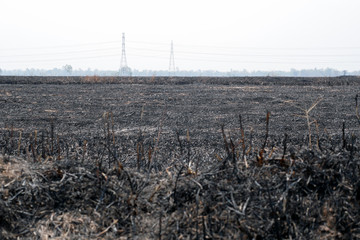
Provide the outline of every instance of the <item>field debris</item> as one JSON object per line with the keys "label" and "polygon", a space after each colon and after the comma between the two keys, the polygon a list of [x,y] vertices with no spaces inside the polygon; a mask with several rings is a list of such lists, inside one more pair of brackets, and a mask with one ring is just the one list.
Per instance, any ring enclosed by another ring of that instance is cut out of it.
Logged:
{"label": "field debris", "polygon": [[95,165],[66,160],[31,163],[19,158],[1,159],[1,197],[0,201],[1,217],[1,239],[24,238],[57,239],[95,239],[99,237],[107,239],[125,237],[134,238],[159,238],[161,220],[161,237],[165,239],[176,239],[184,237],[197,236],[205,239],[294,238],[360,238],[359,216],[360,186],[358,174],[357,151],[352,157],[346,149],[338,152],[315,152],[303,149],[293,157],[287,154],[283,160],[286,164],[277,159],[270,159],[260,167],[253,161],[249,161],[250,166],[237,162],[237,172],[232,162],[222,162],[214,161],[200,167],[196,174],[185,169],[183,164],[175,163],[175,167],[162,171],[149,173],[130,167],[102,169]]}

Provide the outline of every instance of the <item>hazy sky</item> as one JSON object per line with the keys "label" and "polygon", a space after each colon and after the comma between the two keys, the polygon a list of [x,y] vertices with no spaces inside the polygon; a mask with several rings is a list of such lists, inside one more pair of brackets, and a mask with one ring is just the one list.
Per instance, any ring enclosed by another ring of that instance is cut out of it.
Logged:
{"label": "hazy sky", "polygon": [[169,66],[170,52],[170,42],[174,41],[175,66],[181,70],[205,70],[210,69],[223,71],[234,70],[288,70],[292,68],[335,68],[339,70],[360,70],[360,0],[176,0],[30,0],[0,0],[0,69],[10,69],[41,68],[45,69],[60,68],[66,64],[71,64],[74,68],[112,70],[116,70],[120,67],[121,51],[121,34],[125,32],[127,62],[129,67],[139,69],[167,70]]}

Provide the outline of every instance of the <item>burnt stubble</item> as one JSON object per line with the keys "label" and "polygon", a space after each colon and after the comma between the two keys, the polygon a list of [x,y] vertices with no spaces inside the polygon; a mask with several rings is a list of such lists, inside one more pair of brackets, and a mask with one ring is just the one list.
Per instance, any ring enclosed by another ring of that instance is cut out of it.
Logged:
{"label": "burnt stubble", "polygon": [[359,173],[359,125],[356,97],[360,90],[360,77],[318,78],[284,78],[266,77],[240,78],[122,77],[19,77],[1,76],[0,81],[0,235],[2,239],[24,238],[99,239],[131,238],[146,239],[315,239],[360,238],[359,213],[360,190]]}

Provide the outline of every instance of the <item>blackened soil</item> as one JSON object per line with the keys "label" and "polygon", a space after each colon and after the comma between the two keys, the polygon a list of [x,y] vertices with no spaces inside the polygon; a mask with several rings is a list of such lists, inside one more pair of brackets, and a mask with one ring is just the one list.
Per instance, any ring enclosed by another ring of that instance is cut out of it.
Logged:
{"label": "blackened soil", "polygon": [[0,178],[2,185],[0,192],[0,238],[66,238],[70,239],[109,238],[158,238],[171,239],[186,238],[223,239],[324,238],[360,238],[358,208],[360,193],[358,153],[359,120],[357,116],[357,95],[360,91],[360,79],[356,77],[320,78],[148,78],[90,77],[19,77],[1,76],[0,81]]}

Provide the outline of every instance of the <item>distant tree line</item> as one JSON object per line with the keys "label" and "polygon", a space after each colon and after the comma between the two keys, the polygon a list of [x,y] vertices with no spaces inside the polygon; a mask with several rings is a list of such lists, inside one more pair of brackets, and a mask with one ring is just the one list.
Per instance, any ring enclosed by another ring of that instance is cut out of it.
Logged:
{"label": "distant tree line", "polygon": [[[313,69],[301,69],[303,70],[292,69],[289,71],[258,71],[236,70],[226,71],[204,70],[177,70],[175,73],[171,73],[171,76],[214,76],[220,77],[249,76],[280,76],[303,77],[329,77],[347,75],[360,75],[360,71],[355,71],[351,72],[338,70],[330,68],[320,69],[315,68]],[[61,68],[46,69],[38,69],[30,68],[23,70],[12,70],[0,69],[0,75],[11,75],[34,76],[91,76],[95,75],[102,76],[120,76],[120,71],[103,70],[93,69],[75,69],[70,65],[66,65]],[[131,76],[170,76],[169,70],[141,70],[131,69]]]}

